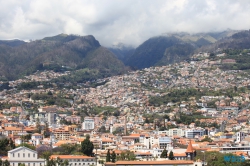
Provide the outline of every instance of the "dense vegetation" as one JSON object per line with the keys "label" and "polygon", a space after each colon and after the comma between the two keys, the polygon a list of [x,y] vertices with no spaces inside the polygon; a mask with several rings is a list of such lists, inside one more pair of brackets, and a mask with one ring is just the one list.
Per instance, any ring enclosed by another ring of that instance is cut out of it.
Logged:
{"label": "dense vegetation", "polygon": [[230,88],[230,89],[214,91],[203,89],[193,89],[195,88],[187,89],[178,89],[180,90],[175,89],[169,92],[168,93],[168,94],[161,96],[152,96],[149,100],[149,104],[155,106],[159,106],[165,104],[167,104],[171,102],[176,103],[180,103],[183,101],[189,101],[191,97],[196,97],[194,98],[198,99],[203,96],[227,96],[231,97],[233,96],[237,96],[239,93],[244,92],[247,90],[247,87],[238,88],[236,87],[234,88]]}
{"label": "dense vegetation", "polygon": [[222,51],[224,53],[226,53],[226,56],[225,56],[220,59],[233,59],[237,62],[236,63],[228,64],[222,64],[220,68],[224,70],[249,70],[250,68],[250,50],[248,49],[227,49]]}
{"label": "dense vegetation", "polygon": [[31,99],[34,100],[41,100],[45,101],[47,105],[57,105],[63,107],[69,107],[71,105],[66,99],[61,96],[57,95],[57,96],[52,94],[51,92],[47,92],[49,93],[35,94],[31,95]]}

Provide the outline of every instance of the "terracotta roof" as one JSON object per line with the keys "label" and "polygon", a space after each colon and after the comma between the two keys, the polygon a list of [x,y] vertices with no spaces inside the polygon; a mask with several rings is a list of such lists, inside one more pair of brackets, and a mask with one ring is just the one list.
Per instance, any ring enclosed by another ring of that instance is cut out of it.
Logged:
{"label": "terracotta roof", "polygon": [[8,156],[4,156],[0,159],[4,160],[8,160],[10,158]]}
{"label": "terracotta roof", "polygon": [[93,159],[96,157],[92,157],[80,155],[51,155],[50,157],[51,159],[55,159],[59,157],[61,159]]}
{"label": "terracotta roof", "polygon": [[174,153],[174,156],[177,157],[186,157],[186,153]]}
{"label": "terracotta roof", "polygon": [[115,163],[113,163],[107,162],[106,165],[114,165],[112,164],[119,165],[171,165],[169,164],[176,165],[182,165],[193,164],[194,162],[190,160],[165,160],[161,161],[118,161]]}
{"label": "terracotta roof", "polygon": [[186,153],[193,153],[194,151],[191,141],[190,139],[190,141],[187,148]]}

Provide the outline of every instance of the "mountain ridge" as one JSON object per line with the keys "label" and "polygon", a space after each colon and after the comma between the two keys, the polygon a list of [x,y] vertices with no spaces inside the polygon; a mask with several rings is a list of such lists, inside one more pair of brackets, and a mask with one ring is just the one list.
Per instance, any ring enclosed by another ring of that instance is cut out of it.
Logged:
{"label": "mountain ridge", "polygon": [[[0,56],[1,60],[0,65],[0,74],[4,79],[4,77],[9,80],[16,79],[21,77],[32,73],[38,70],[44,70],[48,69],[61,70],[63,66],[68,66],[69,68],[76,69],[82,66],[86,67],[87,62],[91,64],[93,62],[88,62],[87,55],[90,56],[91,52],[101,47],[100,43],[91,35],[86,36],[66,35],[56,35],[58,36],[49,37],[39,40],[34,41],[21,45],[17,47],[12,47],[5,45],[0,45]],[[106,55],[111,59],[110,61],[114,62],[119,71],[125,72],[125,68],[124,64],[119,61],[110,51],[106,50],[106,53],[99,57],[99,68],[102,67],[105,69],[110,66],[106,65],[107,61]],[[113,70],[108,70],[115,73],[109,73],[109,75],[118,74]],[[93,66],[89,67],[94,69],[97,67],[92,65]]]}

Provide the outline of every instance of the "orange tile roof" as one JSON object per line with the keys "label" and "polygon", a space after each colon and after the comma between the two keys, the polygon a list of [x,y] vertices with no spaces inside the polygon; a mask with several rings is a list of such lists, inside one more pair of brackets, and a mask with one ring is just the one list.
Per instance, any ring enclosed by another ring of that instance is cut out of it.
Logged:
{"label": "orange tile roof", "polygon": [[190,139],[190,141],[187,148],[186,153],[193,153],[194,151],[191,141]]}
{"label": "orange tile roof", "polygon": [[61,159],[94,159],[95,157],[86,156],[80,155],[51,155],[50,157],[51,159],[55,159],[59,157]]}
{"label": "orange tile roof", "polygon": [[195,161],[187,160],[164,160],[162,161],[118,161],[115,163],[111,163],[107,162],[106,165],[112,165],[110,164],[121,165],[168,165],[166,164],[171,165],[169,164],[176,165],[182,165],[193,164],[194,162]]}
{"label": "orange tile roof", "polygon": [[186,157],[187,156],[186,153],[174,153],[174,156],[177,157]]}
{"label": "orange tile roof", "polygon": [[140,137],[140,134],[131,134],[128,136],[135,137]]}

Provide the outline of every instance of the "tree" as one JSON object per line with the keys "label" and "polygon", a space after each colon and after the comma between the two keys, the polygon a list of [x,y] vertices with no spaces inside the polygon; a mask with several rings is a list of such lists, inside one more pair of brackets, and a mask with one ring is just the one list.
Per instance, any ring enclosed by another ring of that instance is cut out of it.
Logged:
{"label": "tree", "polygon": [[51,91],[50,91],[46,94],[49,95],[53,95]]}
{"label": "tree", "polygon": [[11,138],[9,143],[11,148],[11,149],[15,149],[15,144]]}
{"label": "tree", "polygon": [[164,149],[160,156],[160,158],[167,158],[167,153],[169,152],[165,149]]}
{"label": "tree", "polygon": [[169,160],[174,160],[175,159],[174,155],[172,151],[170,151],[169,155],[168,159],[169,157]]}
{"label": "tree", "polygon": [[22,147],[23,146],[33,150],[36,150],[36,147],[32,145],[25,143],[22,144],[17,146],[18,147]]}
{"label": "tree", "polygon": [[64,166],[68,166],[69,165],[69,161],[67,159],[65,160],[64,161],[62,165]]}
{"label": "tree", "polygon": [[110,150],[108,150],[106,157],[106,162],[110,162],[111,161],[111,157]]}
{"label": "tree", "polygon": [[38,117],[36,120],[36,128],[35,132],[37,133],[41,133],[41,128],[40,119]]}
{"label": "tree", "polygon": [[130,161],[134,161],[136,158],[135,154],[134,153],[134,152],[127,151],[126,156],[127,160]]}
{"label": "tree", "polygon": [[62,145],[58,147],[57,151],[62,155],[66,155],[73,154],[76,152],[79,152],[79,148],[77,147],[80,145],[74,144],[62,144]]}
{"label": "tree", "polygon": [[41,155],[41,157],[45,159],[47,164],[50,162],[50,157],[52,153],[50,152],[52,151],[44,151]]}
{"label": "tree", "polygon": [[53,159],[52,159],[47,162],[47,166],[56,166],[57,164],[55,160]]}
{"label": "tree", "polygon": [[116,160],[116,155],[114,151],[113,151],[111,156],[111,160],[114,164]]}
{"label": "tree", "polygon": [[61,159],[59,158],[61,157],[57,157],[56,162],[57,166],[61,166],[63,164],[63,160]]}
{"label": "tree", "polygon": [[9,143],[10,143],[9,139],[5,138],[1,139],[0,140],[0,155],[3,156],[7,155],[7,151],[10,150],[9,147]]}
{"label": "tree", "polygon": [[81,142],[81,149],[82,153],[83,153],[88,156],[91,156],[93,152],[94,146],[92,142],[90,141],[90,137],[91,136],[87,135],[85,140]]}
{"label": "tree", "polygon": [[144,122],[145,123],[150,123],[150,122],[147,117]]}
{"label": "tree", "polygon": [[10,166],[10,162],[7,160],[6,159],[3,163],[3,166]]}
{"label": "tree", "polygon": [[105,133],[106,131],[106,130],[105,126],[101,126],[98,131],[98,132]]}
{"label": "tree", "polygon": [[50,132],[49,127],[47,121],[45,124],[44,135],[44,137],[47,138],[50,136]]}

